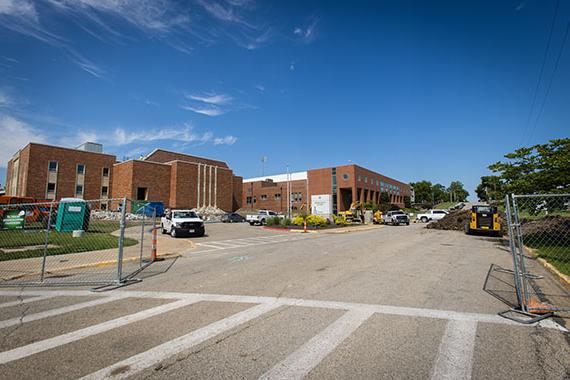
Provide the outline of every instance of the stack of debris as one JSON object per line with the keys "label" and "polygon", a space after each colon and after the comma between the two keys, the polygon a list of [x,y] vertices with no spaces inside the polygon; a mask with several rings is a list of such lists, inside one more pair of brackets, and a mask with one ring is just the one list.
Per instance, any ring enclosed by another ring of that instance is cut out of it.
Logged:
{"label": "stack of debris", "polygon": [[570,244],[570,235],[568,235],[568,231],[570,231],[570,218],[562,216],[546,216],[537,220],[527,219],[523,219],[521,222],[521,227],[523,235],[525,238],[525,243],[558,244]]}
{"label": "stack of debris", "polygon": [[471,210],[463,210],[459,211],[454,211],[450,213],[443,218],[437,221],[430,222],[426,227],[431,229],[450,230],[459,230],[463,231],[466,225],[471,217]]}
{"label": "stack of debris", "polygon": [[[121,212],[117,211],[93,210],[91,212],[91,219],[95,220],[118,221],[121,219]],[[125,213],[125,219],[129,221],[132,220],[141,220],[145,218],[143,214],[139,214]]]}
{"label": "stack of debris", "polygon": [[193,210],[205,221],[214,222],[219,222],[224,214],[226,214],[226,212],[216,207],[212,206],[204,206]]}

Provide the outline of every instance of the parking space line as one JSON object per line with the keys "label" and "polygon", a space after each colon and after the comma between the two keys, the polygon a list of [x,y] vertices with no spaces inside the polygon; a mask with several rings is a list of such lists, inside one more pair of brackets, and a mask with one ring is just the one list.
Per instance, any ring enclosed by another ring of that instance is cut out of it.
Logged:
{"label": "parking space line", "polygon": [[145,369],[156,365],[168,358],[193,347],[213,337],[260,316],[280,306],[280,303],[270,303],[268,304],[260,304],[213,323],[163,344],[156,346],[151,349],[131,357],[95,372],[82,378],[82,380],[111,379],[120,379],[129,377]]}
{"label": "parking space line", "polygon": [[67,313],[82,309],[84,308],[96,306],[115,301],[128,297],[125,295],[116,295],[112,296],[107,296],[90,301],[71,305],[55,309],[45,311],[16,318],[0,321],[0,329],[28,322],[34,321]]}
{"label": "parking space line", "polygon": [[265,380],[274,379],[302,379],[324,359],[329,354],[369,318],[373,313],[369,311],[357,310],[352,310],[347,312],[321,332],[312,338],[301,347],[260,377]]}
{"label": "parking space line", "polygon": [[114,329],[134,322],[139,321],[193,304],[201,300],[198,296],[193,299],[181,300],[169,303],[136,313],[121,317],[105,322],[51,338],[30,344],[0,353],[0,364],[4,364],[16,360],[44,351],[94,335]]}
{"label": "parking space line", "polygon": [[431,380],[471,380],[472,364],[476,336],[477,322],[461,320],[450,320],[447,324],[439,349]]}
{"label": "parking space line", "polygon": [[42,296],[35,296],[24,299],[21,299],[13,301],[0,304],[0,308],[3,308],[17,306],[28,303],[40,301],[55,297],[55,295],[44,295]]}

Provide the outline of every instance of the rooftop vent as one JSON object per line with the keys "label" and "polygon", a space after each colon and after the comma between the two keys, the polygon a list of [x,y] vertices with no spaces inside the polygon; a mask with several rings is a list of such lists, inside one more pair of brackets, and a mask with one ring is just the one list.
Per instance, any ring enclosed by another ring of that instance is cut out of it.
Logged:
{"label": "rooftop vent", "polygon": [[88,152],[101,153],[103,152],[103,145],[98,143],[90,142],[86,142],[76,147],[77,150],[88,151]]}

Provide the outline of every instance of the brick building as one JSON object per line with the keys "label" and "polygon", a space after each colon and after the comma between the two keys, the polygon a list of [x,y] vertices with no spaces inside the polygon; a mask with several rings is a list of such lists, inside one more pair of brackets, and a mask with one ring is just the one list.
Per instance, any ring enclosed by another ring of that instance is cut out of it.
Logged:
{"label": "brick building", "polygon": [[[411,197],[411,189],[409,185],[357,165],[346,165],[334,167],[308,170],[303,172],[292,173],[289,181],[291,188],[291,204],[293,210],[303,208],[307,210],[311,209],[310,199],[311,195],[332,195],[333,213],[348,210],[353,201],[370,202],[381,204],[381,193],[386,193],[391,203],[404,207],[405,197]],[[280,212],[287,212],[287,174],[252,178],[243,180],[243,197],[242,204],[246,207],[274,210]]]}
{"label": "brick building", "polygon": [[227,211],[235,210],[241,207],[242,191],[242,178],[235,175],[225,162],[179,153],[157,149],[142,159],[117,162],[116,157],[102,152],[102,146],[98,144],[88,143],[74,149],[31,143],[15,154],[8,163],[7,178],[7,195],[25,196],[40,199],[60,199],[66,197],[75,197],[87,199],[126,198],[137,200],[162,201],[168,207],[187,208],[214,206]]}

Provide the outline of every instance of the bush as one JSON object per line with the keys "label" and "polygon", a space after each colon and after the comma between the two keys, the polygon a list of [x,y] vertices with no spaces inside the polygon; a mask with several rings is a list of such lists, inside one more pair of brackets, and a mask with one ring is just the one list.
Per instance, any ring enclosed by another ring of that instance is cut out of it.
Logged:
{"label": "bush", "polygon": [[308,215],[306,219],[308,225],[313,226],[320,227],[325,226],[330,223],[329,222],[326,218],[320,216],[314,215]]}
{"label": "bush", "polygon": [[333,221],[335,225],[345,226],[349,224],[347,221],[345,216],[339,216],[333,215]]}
{"label": "bush", "polygon": [[267,226],[271,226],[280,225],[281,221],[281,220],[279,217],[275,216],[276,217],[267,218],[266,220],[266,224]]}
{"label": "bush", "polygon": [[304,223],[304,218],[300,216],[296,216],[292,221],[292,224],[296,226],[302,226]]}
{"label": "bush", "polygon": [[286,226],[290,226],[292,224],[292,220],[289,218],[283,218],[281,221],[281,225]]}

